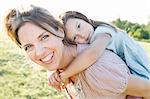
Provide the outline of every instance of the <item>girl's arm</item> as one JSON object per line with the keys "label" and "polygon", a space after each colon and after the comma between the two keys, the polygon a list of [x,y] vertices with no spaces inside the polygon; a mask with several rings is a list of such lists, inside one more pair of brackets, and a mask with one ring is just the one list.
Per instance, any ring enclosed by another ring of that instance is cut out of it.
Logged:
{"label": "girl's arm", "polygon": [[110,41],[111,37],[109,34],[105,33],[102,33],[98,35],[97,36],[93,42],[92,42],[88,48],[78,55],[66,69],[65,71],[60,74],[62,80],[66,80],[65,79],[70,77],[84,70],[90,66],[101,56],[105,49],[109,41]]}
{"label": "girl's arm", "polygon": [[144,99],[150,99],[150,80],[145,79],[138,76],[132,75],[132,73],[129,77],[127,88],[124,93],[129,94],[127,95],[138,96],[144,97]]}

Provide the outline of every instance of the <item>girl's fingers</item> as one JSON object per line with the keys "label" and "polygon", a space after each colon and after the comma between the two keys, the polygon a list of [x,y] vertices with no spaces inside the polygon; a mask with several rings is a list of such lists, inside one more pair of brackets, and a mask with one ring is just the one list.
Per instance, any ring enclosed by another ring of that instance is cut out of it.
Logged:
{"label": "girl's fingers", "polygon": [[61,79],[58,73],[55,73],[54,76],[56,80],[56,81],[60,83],[61,81]]}
{"label": "girl's fingers", "polygon": [[59,91],[63,90],[62,86],[55,86],[53,87]]}
{"label": "girl's fingers", "polygon": [[48,83],[50,87],[51,86],[53,85],[52,77],[51,77],[47,80],[50,82]]}
{"label": "girl's fingers", "polygon": [[65,70],[61,69],[57,71],[59,71],[59,73],[61,73]]}
{"label": "girl's fingers", "polygon": [[52,77],[51,82],[52,80],[52,85],[55,86],[55,85],[59,85],[59,83],[56,79],[55,77],[55,73]]}
{"label": "girl's fingers", "polygon": [[51,75],[51,77],[49,79],[49,83],[47,83],[51,86],[59,85],[59,83],[55,78],[55,74]]}
{"label": "girl's fingers", "polygon": [[[65,85],[65,82],[62,82],[60,76],[59,77],[59,72],[56,72],[54,73],[50,76],[48,80],[49,80],[49,86],[51,86],[58,90],[60,90],[64,89],[67,83]],[[62,83],[63,83],[63,84],[62,85]]]}

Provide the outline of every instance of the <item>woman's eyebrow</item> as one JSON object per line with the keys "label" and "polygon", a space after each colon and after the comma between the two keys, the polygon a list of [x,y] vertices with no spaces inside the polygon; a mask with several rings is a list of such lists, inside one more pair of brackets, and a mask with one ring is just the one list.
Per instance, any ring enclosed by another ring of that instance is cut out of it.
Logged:
{"label": "woman's eyebrow", "polygon": [[25,44],[23,47],[24,49],[28,46],[32,44]]}
{"label": "woman's eyebrow", "polygon": [[[47,32],[45,31],[41,33],[37,38],[39,39]],[[24,47],[23,48],[25,48],[27,46],[28,46],[32,44],[26,44],[22,46]]]}
{"label": "woman's eyebrow", "polygon": [[47,31],[45,31],[41,33],[38,37],[39,40],[46,32]]}

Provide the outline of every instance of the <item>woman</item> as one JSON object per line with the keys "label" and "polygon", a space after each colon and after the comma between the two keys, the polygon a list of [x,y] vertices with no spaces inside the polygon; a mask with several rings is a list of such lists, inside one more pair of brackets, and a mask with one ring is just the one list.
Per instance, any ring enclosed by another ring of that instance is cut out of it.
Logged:
{"label": "woman", "polygon": [[[58,70],[65,69],[69,64],[77,55],[79,53],[87,47],[89,45],[71,45],[67,43],[64,37],[64,29],[62,24],[53,17],[51,15],[48,11],[42,8],[31,6],[31,8],[23,11],[23,12],[16,9],[11,10],[6,17],[5,24],[7,32],[10,38],[20,47],[24,49],[31,60],[36,63],[42,66],[51,71],[54,70]],[[74,82],[75,87],[77,90],[76,98],[83,99],[125,99],[126,95],[126,94],[133,95],[137,95],[147,97],[149,94],[150,87],[150,83],[146,80],[130,75],[129,71],[127,67],[123,61],[116,55],[113,52],[106,50],[101,58],[98,59],[93,65],[83,72],[79,73],[76,80]]]}

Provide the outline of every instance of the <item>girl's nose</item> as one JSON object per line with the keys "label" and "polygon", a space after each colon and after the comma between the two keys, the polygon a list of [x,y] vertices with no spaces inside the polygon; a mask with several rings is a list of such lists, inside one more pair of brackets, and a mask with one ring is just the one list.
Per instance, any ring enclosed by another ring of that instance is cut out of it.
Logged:
{"label": "girl's nose", "polygon": [[86,38],[84,36],[80,35],[76,35],[76,37],[75,42],[78,43],[86,43]]}
{"label": "girl's nose", "polygon": [[77,39],[76,42],[82,44],[86,43],[86,42],[85,38],[80,37],[80,38]]}

